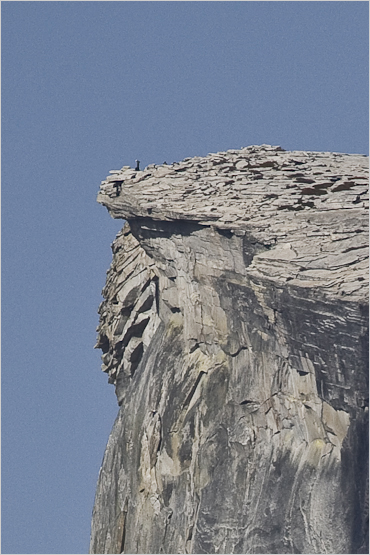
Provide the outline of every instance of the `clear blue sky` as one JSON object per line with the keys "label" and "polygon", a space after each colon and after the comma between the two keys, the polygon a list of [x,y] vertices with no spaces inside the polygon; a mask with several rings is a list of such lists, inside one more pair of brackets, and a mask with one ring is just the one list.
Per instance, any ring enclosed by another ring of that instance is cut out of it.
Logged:
{"label": "clear blue sky", "polygon": [[114,390],[100,370],[100,352],[93,350],[100,294],[111,258],[110,245],[123,222],[112,220],[104,208],[95,203],[99,182],[111,171],[140,159],[144,165],[267,142],[288,149],[368,153],[368,2],[91,2],[2,2],[2,459],[2,553],[83,553],[88,551],[91,513],[100,464],[117,409]]}

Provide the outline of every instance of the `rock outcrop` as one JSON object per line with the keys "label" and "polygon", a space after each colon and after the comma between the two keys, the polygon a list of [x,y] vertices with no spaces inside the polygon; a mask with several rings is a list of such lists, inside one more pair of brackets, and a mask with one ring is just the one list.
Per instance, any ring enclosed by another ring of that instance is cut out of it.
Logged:
{"label": "rock outcrop", "polygon": [[98,200],[114,217],[127,220],[113,244],[113,258],[103,293],[97,346],[103,350],[103,369],[115,386],[120,409],[107,446],[98,482],[92,525],[90,553],[367,553],[368,391],[367,366],[368,338],[368,243],[367,226],[368,160],[365,156],[309,152],[289,152],[265,145],[218,153],[136,171],[128,167],[113,172],[101,185]]}

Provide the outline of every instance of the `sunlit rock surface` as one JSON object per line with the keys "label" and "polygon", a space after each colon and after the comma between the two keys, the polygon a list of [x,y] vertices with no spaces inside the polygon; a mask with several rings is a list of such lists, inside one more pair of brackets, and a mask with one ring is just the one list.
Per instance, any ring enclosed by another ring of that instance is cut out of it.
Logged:
{"label": "sunlit rock surface", "polygon": [[103,293],[97,346],[103,350],[103,368],[116,388],[120,410],[110,436],[99,477],[92,523],[90,553],[367,553],[368,469],[368,361],[368,245],[367,224],[368,160],[365,156],[309,152],[287,152],[278,147],[263,145],[188,159],[171,165],[149,166],[142,172],[126,167],[112,173],[101,185],[98,201],[107,207],[112,217],[128,220],[112,245],[113,259]]}

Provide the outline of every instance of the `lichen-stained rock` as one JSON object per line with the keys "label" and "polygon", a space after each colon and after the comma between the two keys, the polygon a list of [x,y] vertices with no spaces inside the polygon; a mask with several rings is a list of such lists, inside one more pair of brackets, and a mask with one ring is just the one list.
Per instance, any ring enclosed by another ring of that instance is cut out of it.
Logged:
{"label": "lichen-stained rock", "polygon": [[102,185],[98,200],[109,208],[111,215],[129,220],[113,244],[113,259],[103,294],[97,346],[103,349],[103,367],[116,387],[120,410],[110,436],[99,477],[92,526],[90,553],[367,553],[368,392],[367,369],[368,300],[366,186],[368,159],[362,156],[321,153],[289,152],[265,145],[184,160],[178,164],[148,167],[140,173],[126,167],[112,174]]}

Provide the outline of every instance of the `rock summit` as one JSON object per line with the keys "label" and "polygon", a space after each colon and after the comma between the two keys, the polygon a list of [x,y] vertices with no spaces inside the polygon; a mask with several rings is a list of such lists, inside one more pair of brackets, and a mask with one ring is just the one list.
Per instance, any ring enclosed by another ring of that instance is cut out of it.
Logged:
{"label": "rock summit", "polygon": [[90,553],[368,553],[368,215],[368,158],[364,156],[322,152],[286,151],[279,147],[261,145],[185,159],[178,163],[148,166],[142,171],[128,167],[112,171],[101,185],[98,200],[113,217],[127,221],[112,245],[113,257],[103,292],[97,345],[103,352],[103,368],[115,386],[120,409],[110,436],[99,475],[92,524]]}

